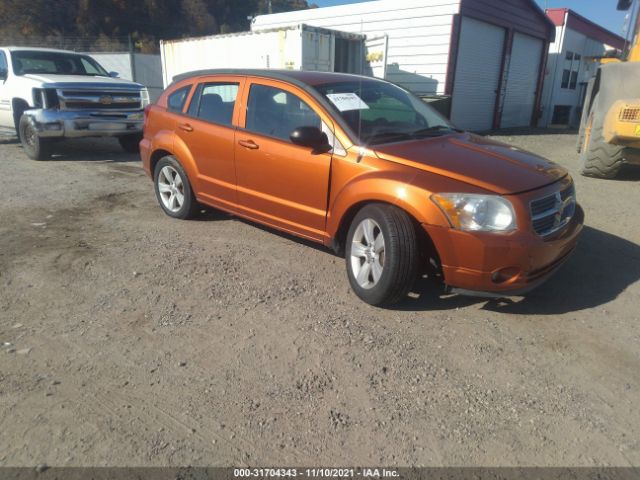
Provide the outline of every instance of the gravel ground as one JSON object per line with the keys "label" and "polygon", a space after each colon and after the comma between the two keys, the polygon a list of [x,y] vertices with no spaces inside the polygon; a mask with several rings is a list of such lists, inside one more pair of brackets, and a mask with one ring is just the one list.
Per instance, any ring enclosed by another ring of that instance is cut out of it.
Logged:
{"label": "gravel ground", "polygon": [[211,210],[189,223],[173,220],[162,213],[136,156],[123,154],[115,141],[78,141],[64,155],[47,162],[30,162],[14,140],[0,140],[2,181],[0,209],[0,343],[0,406],[0,466],[158,465],[513,465],[640,465],[640,210],[639,169],[629,168],[617,182],[579,177],[574,134],[518,134],[496,137],[554,159],[572,171],[588,223],[576,253],[555,277],[527,297],[498,302],[440,294],[429,282],[417,285],[417,293],[393,310],[376,309],[361,302],[349,290],[343,259],[312,245]]}

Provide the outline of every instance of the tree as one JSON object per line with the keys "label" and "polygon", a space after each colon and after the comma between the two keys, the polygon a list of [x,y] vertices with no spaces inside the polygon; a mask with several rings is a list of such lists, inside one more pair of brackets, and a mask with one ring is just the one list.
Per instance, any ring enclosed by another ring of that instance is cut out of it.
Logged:
{"label": "tree", "polygon": [[[157,50],[159,40],[249,30],[251,17],[268,12],[268,0],[56,0],[55,8],[51,8],[51,0],[0,0],[0,44],[12,44],[82,49],[101,48],[127,48],[128,38],[132,39],[137,49],[147,52]],[[306,0],[271,0],[273,12],[310,8]]]}

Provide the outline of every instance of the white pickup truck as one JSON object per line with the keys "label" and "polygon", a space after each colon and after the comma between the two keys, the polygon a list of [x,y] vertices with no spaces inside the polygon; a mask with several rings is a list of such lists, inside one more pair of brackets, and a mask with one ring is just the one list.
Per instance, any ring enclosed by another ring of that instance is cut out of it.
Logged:
{"label": "white pickup truck", "polygon": [[27,154],[31,159],[42,160],[50,157],[52,144],[56,139],[101,136],[117,137],[122,147],[129,152],[136,152],[141,138],[144,113],[144,108],[149,102],[149,93],[143,85],[117,78],[117,72],[109,73],[90,56],[69,51],[20,47],[0,47],[0,129],[17,133]]}

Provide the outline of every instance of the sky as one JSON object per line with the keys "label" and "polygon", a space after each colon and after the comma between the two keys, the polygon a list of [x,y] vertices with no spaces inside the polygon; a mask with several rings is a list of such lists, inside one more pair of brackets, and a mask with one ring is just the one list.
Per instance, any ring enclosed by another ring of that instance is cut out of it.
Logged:
{"label": "sky", "polygon": [[[569,8],[575,11],[581,15],[601,25],[619,35],[623,35],[622,29],[624,24],[625,16],[626,12],[619,12],[616,10],[617,0],[535,0],[541,8]],[[315,3],[320,7],[361,2],[363,0],[310,0],[309,3]]]}

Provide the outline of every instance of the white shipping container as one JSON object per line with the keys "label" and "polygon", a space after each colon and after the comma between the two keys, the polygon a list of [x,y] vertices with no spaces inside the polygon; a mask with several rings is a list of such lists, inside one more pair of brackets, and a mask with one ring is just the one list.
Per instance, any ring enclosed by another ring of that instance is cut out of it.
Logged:
{"label": "white shipping container", "polygon": [[364,39],[362,35],[341,32],[300,24],[298,25],[255,32],[208,36],[160,42],[164,87],[168,86],[176,75],[191,71],[207,69],[256,68],[325,71],[347,70],[353,73],[360,73],[365,70],[363,50]]}

